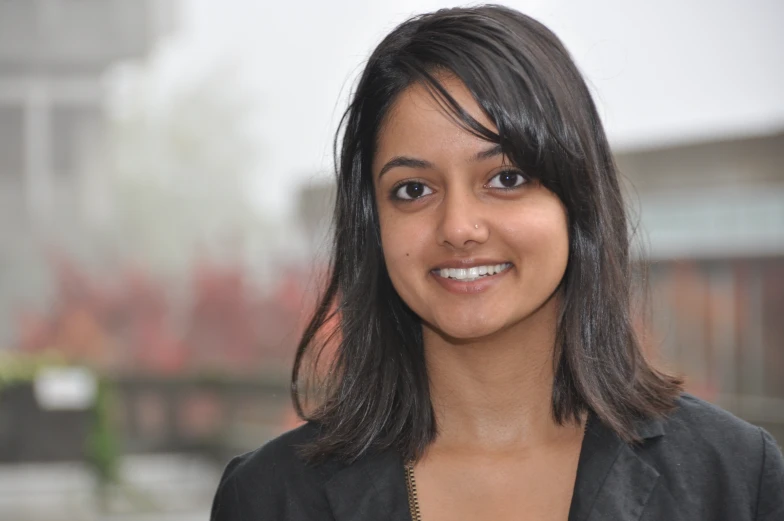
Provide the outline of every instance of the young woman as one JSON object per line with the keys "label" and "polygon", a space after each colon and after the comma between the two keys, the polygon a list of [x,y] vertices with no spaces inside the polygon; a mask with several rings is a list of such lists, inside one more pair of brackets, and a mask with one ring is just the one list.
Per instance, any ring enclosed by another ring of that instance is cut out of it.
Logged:
{"label": "young woman", "polygon": [[[292,384],[294,402],[306,424],[230,462],[214,497],[213,521],[256,520],[497,520],[784,520],[784,461],[771,435],[681,391],[681,381],[654,369],[644,358],[632,325],[628,224],[611,153],[588,89],[563,45],[546,27],[519,13],[496,5],[440,11],[411,19],[390,33],[371,55],[348,108],[339,139],[334,248],[329,283],[298,350]],[[302,370],[315,364],[323,346],[329,346],[333,361],[314,389],[314,402],[306,411]]]}

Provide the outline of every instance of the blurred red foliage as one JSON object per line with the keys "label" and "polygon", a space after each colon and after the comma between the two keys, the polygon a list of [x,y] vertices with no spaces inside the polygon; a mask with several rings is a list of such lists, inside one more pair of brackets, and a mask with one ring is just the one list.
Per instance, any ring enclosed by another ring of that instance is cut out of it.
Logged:
{"label": "blurred red foliage", "polygon": [[29,352],[56,350],[71,360],[88,364],[117,373],[179,374],[210,373],[251,374],[265,370],[279,370],[288,367],[313,300],[306,283],[312,275],[305,270],[286,269],[273,287],[257,288],[250,282],[247,270],[239,265],[228,266],[201,260],[194,265],[187,290],[175,298],[167,287],[139,268],[127,267],[112,275],[110,282],[90,274],[65,257],[57,255],[53,260],[56,295],[50,309],[44,313],[25,310],[18,315],[18,349]]}

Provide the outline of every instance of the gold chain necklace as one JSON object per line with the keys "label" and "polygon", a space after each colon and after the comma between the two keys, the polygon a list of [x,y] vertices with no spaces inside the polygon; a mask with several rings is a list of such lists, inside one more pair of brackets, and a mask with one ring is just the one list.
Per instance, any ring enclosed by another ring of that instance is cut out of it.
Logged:
{"label": "gold chain necklace", "polygon": [[410,513],[412,521],[421,521],[421,515],[419,506],[415,480],[413,463],[406,463],[405,466],[406,480]]}

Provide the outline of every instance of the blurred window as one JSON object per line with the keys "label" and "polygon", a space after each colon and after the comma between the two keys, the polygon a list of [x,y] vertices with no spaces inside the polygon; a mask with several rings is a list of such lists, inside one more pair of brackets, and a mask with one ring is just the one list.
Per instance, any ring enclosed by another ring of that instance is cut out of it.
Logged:
{"label": "blurred window", "polygon": [[25,162],[24,157],[25,153],[24,140],[24,115],[22,107],[4,104],[0,104],[0,177],[8,177],[21,178],[24,174]]}
{"label": "blurred window", "polygon": [[70,175],[80,166],[83,156],[89,146],[89,131],[100,116],[100,109],[84,107],[54,106],[51,113],[51,167],[55,175]]}

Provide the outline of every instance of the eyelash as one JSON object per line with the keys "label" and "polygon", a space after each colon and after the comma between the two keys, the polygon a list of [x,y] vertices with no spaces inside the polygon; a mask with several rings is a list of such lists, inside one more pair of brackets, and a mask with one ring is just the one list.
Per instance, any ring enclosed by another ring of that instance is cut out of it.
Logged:
{"label": "eyelash", "polygon": [[[390,200],[408,203],[414,202],[425,196],[408,199],[400,197],[396,194],[400,191],[400,189],[408,185],[421,185],[427,187],[426,183],[415,181],[404,181],[393,186],[390,192]],[[506,192],[516,190],[520,188],[529,182],[529,180],[521,171],[514,169],[506,169],[494,175],[491,180],[503,174],[514,174],[522,178],[522,182],[518,185],[510,187],[493,187],[492,190],[500,190]]]}

